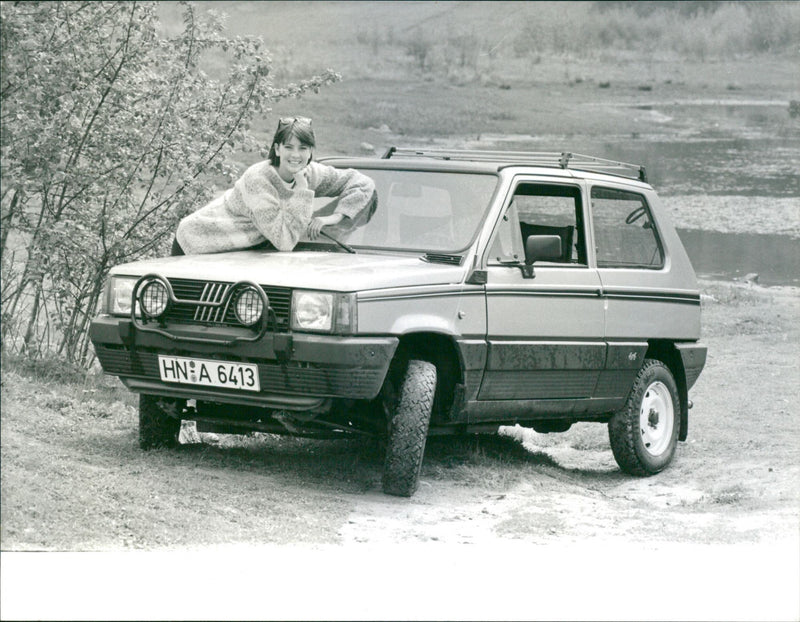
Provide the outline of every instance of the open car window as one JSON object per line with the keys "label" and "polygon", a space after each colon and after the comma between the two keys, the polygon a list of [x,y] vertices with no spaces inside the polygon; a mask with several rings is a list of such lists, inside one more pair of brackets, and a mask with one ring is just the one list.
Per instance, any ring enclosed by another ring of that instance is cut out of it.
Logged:
{"label": "open car window", "polygon": [[580,187],[572,185],[524,182],[517,185],[490,252],[490,263],[513,263],[521,260],[524,256],[524,247],[526,239],[532,235],[557,235],[561,241],[561,257],[553,263],[588,265],[582,213],[582,196]]}

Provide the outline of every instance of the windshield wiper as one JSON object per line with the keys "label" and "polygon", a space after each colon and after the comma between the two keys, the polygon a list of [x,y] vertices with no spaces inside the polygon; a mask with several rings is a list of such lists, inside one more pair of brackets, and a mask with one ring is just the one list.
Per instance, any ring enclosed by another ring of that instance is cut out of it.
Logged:
{"label": "windshield wiper", "polygon": [[336,243],[340,247],[349,253],[356,254],[356,251],[351,247],[343,243],[334,237],[328,234],[323,231],[320,231],[320,234]]}

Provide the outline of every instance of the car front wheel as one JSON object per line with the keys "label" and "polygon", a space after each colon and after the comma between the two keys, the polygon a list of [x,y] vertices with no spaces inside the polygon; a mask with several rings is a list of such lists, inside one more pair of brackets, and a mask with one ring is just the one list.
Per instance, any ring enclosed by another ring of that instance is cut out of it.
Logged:
{"label": "car front wheel", "polygon": [[622,470],[633,475],[652,475],[664,469],[673,459],[676,448],[679,429],[679,401],[676,383],[668,367],[659,360],[647,359],[638,374],[624,407],[613,415],[608,425],[610,442],[615,459]]}
{"label": "car front wheel", "polygon": [[430,362],[418,360],[411,360],[388,409],[389,427],[383,478],[383,491],[387,494],[409,497],[416,491],[423,458],[435,393],[437,378],[436,367]]}

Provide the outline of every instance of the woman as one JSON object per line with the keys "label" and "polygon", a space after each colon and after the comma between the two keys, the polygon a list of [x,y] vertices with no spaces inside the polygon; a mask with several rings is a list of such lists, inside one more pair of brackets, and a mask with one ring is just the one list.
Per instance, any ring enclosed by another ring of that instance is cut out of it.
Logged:
{"label": "woman", "polygon": [[[371,217],[376,202],[374,183],[369,177],[352,169],[343,170],[312,161],[315,138],[310,118],[296,117],[280,119],[267,160],[250,166],[238,181],[220,197],[186,217],[179,223],[173,248],[172,255],[212,253],[248,248],[264,243],[281,251],[291,251],[304,234],[315,240],[324,226],[342,224],[346,228],[362,224]],[[340,197],[333,213],[322,217],[313,217],[313,200],[315,196]]]}

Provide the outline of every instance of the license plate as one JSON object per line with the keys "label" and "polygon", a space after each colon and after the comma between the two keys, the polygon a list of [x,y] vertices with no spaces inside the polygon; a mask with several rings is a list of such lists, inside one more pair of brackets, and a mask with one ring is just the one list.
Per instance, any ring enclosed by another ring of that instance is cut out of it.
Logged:
{"label": "license plate", "polygon": [[260,391],[258,368],[256,364],[239,363],[192,358],[158,355],[160,377],[162,381],[241,390]]}

